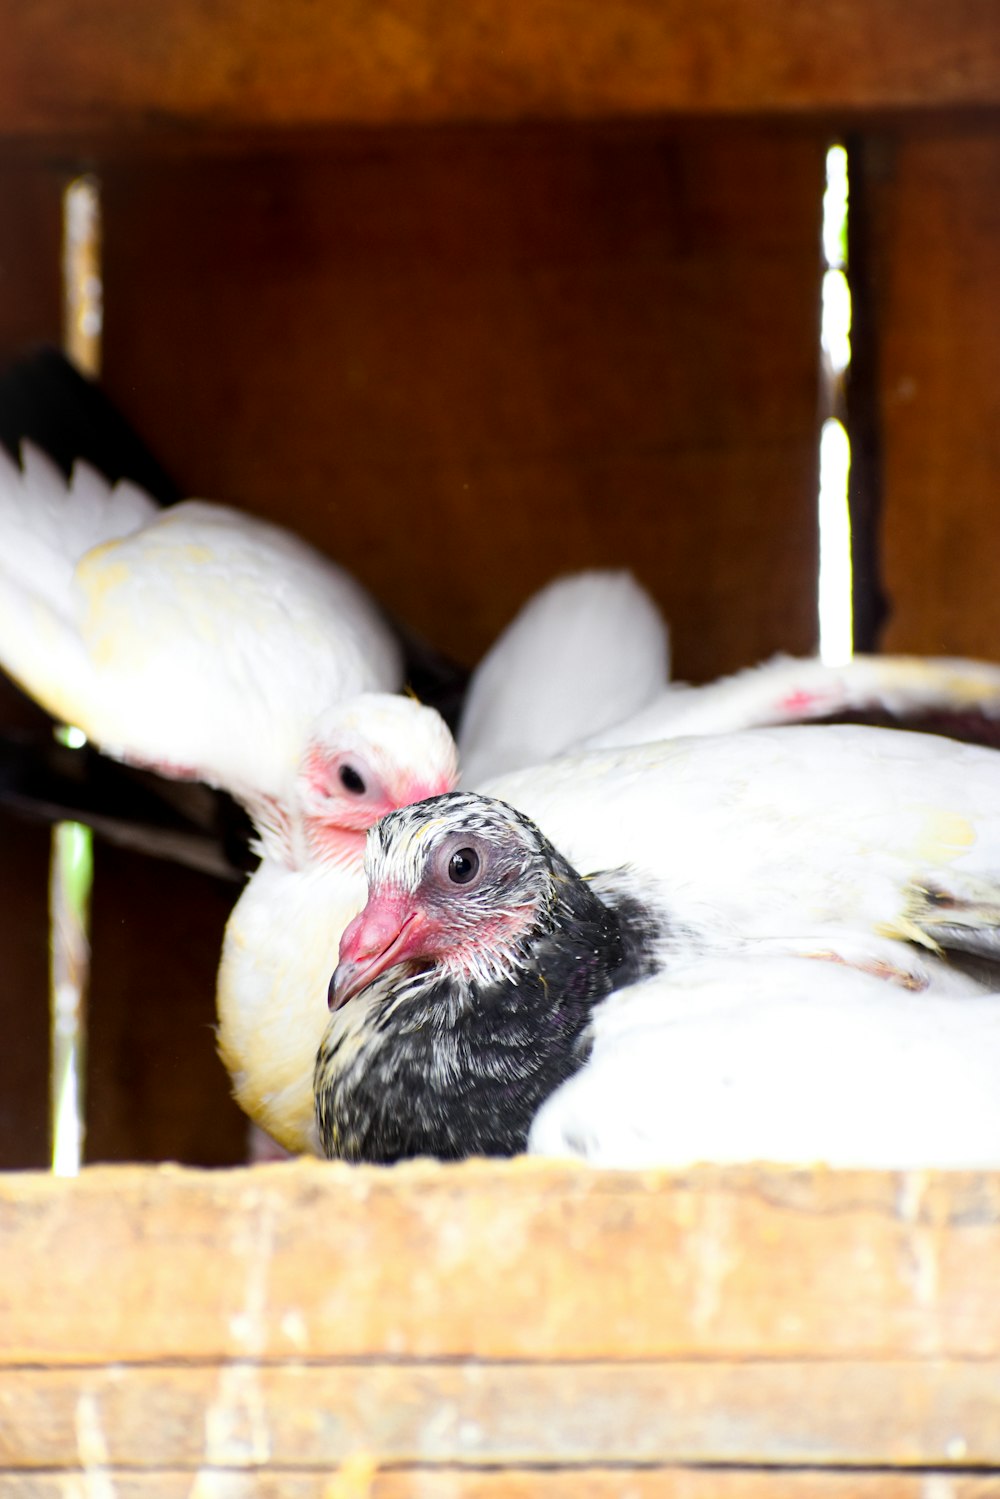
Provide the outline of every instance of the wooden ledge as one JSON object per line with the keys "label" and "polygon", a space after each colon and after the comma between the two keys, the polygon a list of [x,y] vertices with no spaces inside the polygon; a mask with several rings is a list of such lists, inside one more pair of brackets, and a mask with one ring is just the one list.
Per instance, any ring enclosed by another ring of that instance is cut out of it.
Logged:
{"label": "wooden ledge", "polygon": [[599,1172],[525,1159],[511,1163],[409,1164],[383,1171],[308,1161],[215,1172],[168,1167],[92,1167],[72,1181],[32,1173],[0,1177],[0,1363],[79,1364],[178,1358],[238,1359],[397,1358],[579,1359],[1000,1357],[1000,1174],[803,1172],[769,1167],[640,1174]]}
{"label": "wooden ledge", "polygon": [[762,9],[758,0],[628,0],[598,5],[589,0],[543,0],[534,6],[479,0],[456,6],[429,6],[422,0],[374,0],[362,5],[323,5],[311,0],[161,0],[152,6],[130,0],[0,0],[0,135],[28,137],[269,129],[491,120],[623,118],[664,114],[718,116],[987,107],[1000,103],[1000,44],[993,0],[831,0],[822,6],[775,0]]}
{"label": "wooden ledge", "polygon": [[0,1499],[78,1492],[56,1484],[79,1472],[107,1480],[101,1495],[324,1495],[328,1498],[609,1499],[611,1495],[760,1496],[922,1495],[930,1473],[954,1499],[998,1493],[1000,1455],[1000,1174],[802,1172],[770,1167],[631,1175],[521,1161],[369,1170],[308,1161],[214,1173],[175,1168],[93,1167],[71,1182],[33,1174],[0,1178]]}

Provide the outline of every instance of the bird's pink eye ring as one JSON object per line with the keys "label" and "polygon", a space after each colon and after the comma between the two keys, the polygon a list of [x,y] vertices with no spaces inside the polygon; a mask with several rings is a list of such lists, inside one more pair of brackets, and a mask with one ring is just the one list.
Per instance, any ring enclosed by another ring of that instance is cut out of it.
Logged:
{"label": "bird's pink eye ring", "polygon": [[473,881],[479,872],[481,863],[480,856],[473,847],[464,847],[455,851],[449,858],[447,868],[448,877],[451,882],[458,885],[465,885]]}
{"label": "bird's pink eye ring", "polygon": [[365,781],[358,771],[351,764],[345,763],[339,767],[338,774],[341,786],[352,795],[364,795],[367,789]]}

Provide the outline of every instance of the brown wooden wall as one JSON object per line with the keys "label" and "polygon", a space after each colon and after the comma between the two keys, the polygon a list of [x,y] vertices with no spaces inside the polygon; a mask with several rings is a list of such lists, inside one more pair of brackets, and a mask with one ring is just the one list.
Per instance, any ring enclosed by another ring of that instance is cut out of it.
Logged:
{"label": "brown wooden wall", "polygon": [[1000,658],[1000,119],[905,132],[874,132],[861,148],[857,168],[864,178],[877,349],[877,418],[882,454],[881,562],[889,610],[883,642],[886,649]]}
{"label": "brown wooden wall", "polygon": [[818,188],[822,179],[821,139],[747,127],[694,134],[589,130],[404,132],[308,157],[114,164],[105,170],[106,388],[178,473],[182,485],[280,518],[337,556],[434,643],[472,664],[529,592],[560,570],[603,563],[633,565],[674,622],[678,672],[704,678],[780,648],[807,650],[813,643]]}
{"label": "brown wooden wall", "polygon": [[[0,1053],[0,1166],[44,1164],[47,1160],[47,1049],[48,1045],[47,932],[48,830],[2,818],[0,827],[0,1027],[4,1040]],[[35,339],[58,341],[60,334],[61,282],[59,252],[62,176],[33,162],[0,161],[0,357]],[[0,675],[0,725],[41,729],[48,720]]]}

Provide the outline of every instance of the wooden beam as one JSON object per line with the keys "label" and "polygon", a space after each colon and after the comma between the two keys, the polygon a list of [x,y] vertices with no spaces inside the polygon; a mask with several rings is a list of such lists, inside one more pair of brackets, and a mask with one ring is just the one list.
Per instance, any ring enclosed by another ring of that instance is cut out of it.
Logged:
{"label": "wooden beam", "polygon": [[53,1499],[81,1491],[134,1499],[191,1494],[251,1499],[587,1499],[928,1499],[995,1499],[1000,1489],[1000,1321],[995,1294],[1000,1251],[1000,1178],[997,1174],[804,1172],[765,1167],[630,1175],[526,1160],[363,1169],[312,1161],[211,1173],[174,1168],[94,1167],[72,1182],[31,1174],[0,1179],[0,1499]]}
{"label": "wooden beam", "polygon": [[723,1360],[959,1361],[1000,1358],[1000,1175],[798,1172],[769,1167],[639,1175],[590,1171],[524,1159],[514,1163],[471,1162],[446,1168],[422,1161],[383,1171],[308,1161],[214,1173],[175,1168],[96,1167],[69,1183],[30,1174],[0,1180],[0,1367],[189,1360],[487,1359],[492,1360]]}
{"label": "wooden beam", "polygon": [[604,1361],[581,1363],[323,1363],[309,1360],[267,1365],[252,1361],[65,1369],[13,1368],[0,1374],[0,1468],[59,1470],[79,1463],[81,1425],[86,1424],[107,1465],[141,1470],[171,1467],[244,1469],[261,1461],[285,1470],[346,1464],[360,1451],[380,1466],[449,1465],[508,1467],[529,1461],[540,1466],[631,1467],[674,1463],[788,1467],[893,1466],[964,1469],[1000,1464],[1000,1363],[906,1360],[883,1364],[852,1361],[632,1362],[615,1359],[611,1349]]}
{"label": "wooden beam", "polygon": [[414,0],[374,0],[364,5],[317,5],[312,1],[170,0],[139,7],[127,0],[57,0],[31,5],[4,0],[0,4],[0,137],[169,135],[241,129],[310,129],[357,124],[618,117],[671,113],[709,115],[935,109],[1000,105],[1000,37],[993,0],[833,0],[820,7],[791,0],[712,0],[694,7],[681,0],[637,0],[598,6],[587,0],[546,0],[531,6],[484,0],[453,8]]}
{"label": "wooden beam", "polygon": [[432,1467],[379,1471],[363,1456],[339,1469],[271,1470],[261,1467],[241,1472],[204,1466],[196,1472],[159,1469],[142,1472],[97,1465],[76,1473],[0,1473],[0,1499],[69,1499],[93,1494],[115,1499],[294,1499],[937,1499],[998,1499],[1000,1480],[995,1476],[895,1471],[760,1470],[678,1467],[650,1469],[569,1469],[549,1471],[527,1466],[490,1473]]}

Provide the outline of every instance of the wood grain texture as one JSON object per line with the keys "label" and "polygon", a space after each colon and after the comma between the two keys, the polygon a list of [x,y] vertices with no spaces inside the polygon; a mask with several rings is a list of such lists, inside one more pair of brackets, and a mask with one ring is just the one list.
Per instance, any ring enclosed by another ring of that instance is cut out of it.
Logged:
{"label": "wood grain texture", "polygon": [[165,1470],[141,1473],[98,1465],[75,1473],[15,1474],[0,1471],[0,1499],[90,1499],[91,1495],[113,1494],[115,1499],[998,1499],[1000,1477],[918,1472],[830,1472],[671,1467],[662,1469],[576,1469],[556,1471],[529,1468],[490,1473],[434,1468],[385,1472],[374,1470],[363,1458],[341,1469],[291,1473],[259,1469],[248,1473],[204,1467],[197,1472]]}
{"label": "wood grain texture", "polygon": [[420,1162],[380,1172],[309,1161],[213,1174],[175,1169],[93,1168],[72,1184],[30,1174],[0,1180],[0,1358],[4,1366],[184,1360],[505,1359],[511,1360],[796,1359],[817,1357],[852,1361],[996,1359],[1000,1348],[1000,1310],[995,1293],[1000,1257],[1000,1178],[989,1175],[696,1170],[684,1175],[597,1173],[528,1161],[442,1167]]}
{"label": "wood grain texture", "polygon": [[872,221],[872,261],[878,319],[883,490],[882,557],[890,611],[883,644],[888,650],[1000,657],[1000,554],[996,545],[1000,459],[1000,130],[945,130],[934,136],[883,136],[871,142],[861,157]]}
{"label": "wood grain texture", "polygon": [[662,602],[674,628],[677,673],[702,679],[781,650],[808,651],[814,643],[818,249],[822,138],[743,128],[678,135],[628,131],[488,131],[397,134],[314,157],[110,166],[105,173],[106,387],[188,490],[228,500],[290,524],[342,561],[435,645],[473,663],[531,590],[571,567],[631,565]]}
{"label": "wood grain texture", "polygon": [[81,1458],[81,1428],[109,1466],[137,1469],[268,1466],[292,1470],[348,1463],[360,1451],[380,1466],[459,1465],[505,1468],[521,1464],[637,1467],[668,1463],[835,1467],[858,1466],[965,1468],[1000,1466],[1000,1364],[994,1361],[868,1364],[853,1362],[631,1363],[610,1356],[599,1364],[351,1364],[233,1362],[198,1366],[125,1366],[66,1370],[13,1368],[0,1373],[0,1470],[73,1468]]}
{"label": "wood grain texture", "polygon": [[992,0],[877,0],[834,0],[822,7],[772,0],[764,13],[752,0],[711,0],[694,8],[678,0],[630,0],[603,6],[569,0],[514,7],[492,0],[456,7],[420,0],[371,0],[328,6],[292,0],[278,8],[258,0],[165,0],[153,9],[118,0],[46,0],[30,5],[4,0],[0,12],[0,135],[182,135],[186,149],[195,143],[194,130],[324,127],[341,124],[611,117],[673,113],[705,115],[981,105],[1000,102],[1000,48]]}

